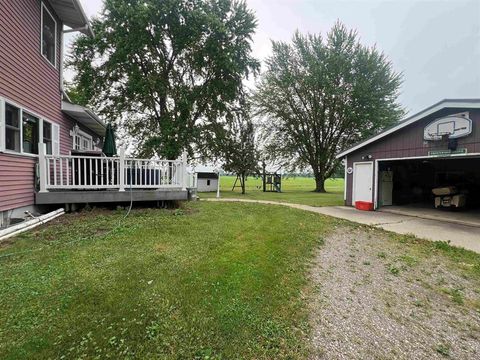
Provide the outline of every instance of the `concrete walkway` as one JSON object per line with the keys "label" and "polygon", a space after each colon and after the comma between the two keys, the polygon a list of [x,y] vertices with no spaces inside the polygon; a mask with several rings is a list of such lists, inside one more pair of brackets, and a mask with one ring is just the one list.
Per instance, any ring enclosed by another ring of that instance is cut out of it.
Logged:
{"label": "concrete walkway", "polygon": [[252,200],[228,198],[222,199],[204,199],[208,201],[237,202],[258,203],[263,204],[280,205],[313,212],[362,224],[369,225],[400,234],[411,234],[421,238],[436,241],[449,241],[451,245],[460,247],[480,253],[480,228],[478,227],[446,222],[432,219],[425,219],[417,217],[379,211],[371,212],[357,210],[351,207],[338,206],[330,207],[315,207],[306,205],[262,200]]}

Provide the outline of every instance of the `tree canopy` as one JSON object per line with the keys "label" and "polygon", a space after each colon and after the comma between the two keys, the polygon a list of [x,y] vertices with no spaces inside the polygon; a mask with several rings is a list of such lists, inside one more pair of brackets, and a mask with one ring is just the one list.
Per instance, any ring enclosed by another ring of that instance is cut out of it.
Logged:
{"label": "tree canopy", "polygon": [[324,181],[334,173],[339,164],[334,155],[355,143],[382,130],[398,120],[404,113],[397,101],[402,75],[395,72],[390,61],[374,47],[368,47],[361,44],[356,32],[348,30],[343,24],[337,22],[324,38],[320,35],[303,35],[297,32],[290,43],[272,41],[273,53],[266,61],[266,69],[258,85],[255,101],[258,113],[264,117],[264,138],[267,144],[267,148],[272,157],[282,159],[292,168],[300,169],[310,166],[316,179],[316,191],[325,192]]}
{"label": "tree canopy", "polygon": [[183,149],[190,149],[195,140],[201,137],[208,124],[218,118],[243,92],[243,80],[251,74],[258,72],[259,64],[251,55],[251,38],[256,27],[256,19],[243,1],[229,0],[105,0],[104,8],[100,16],[92,21],[94,37],[80,36],[75,40],[68,64],[76,72],[70,94],[76,102],[91,106],[105,117],[119,120],[127,131],[137,142],[138,154],[145,156],[157,155],[171,159],[178,157]]}

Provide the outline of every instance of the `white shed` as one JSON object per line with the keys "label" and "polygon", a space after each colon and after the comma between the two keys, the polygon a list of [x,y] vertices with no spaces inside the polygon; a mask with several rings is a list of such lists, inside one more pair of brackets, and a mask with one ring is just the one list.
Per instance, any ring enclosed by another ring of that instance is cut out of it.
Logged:
{"label": "white shed", "polygon": [[218,181],[218,177],[219,179],[218,173],[214,172],[197,172],[197,192],[212,192],[217,191]]}

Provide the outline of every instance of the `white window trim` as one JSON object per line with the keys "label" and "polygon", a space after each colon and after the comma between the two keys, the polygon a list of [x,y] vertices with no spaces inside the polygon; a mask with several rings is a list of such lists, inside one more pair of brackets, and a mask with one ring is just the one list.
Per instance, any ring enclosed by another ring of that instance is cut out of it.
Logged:
{"label": "white window trim", "polygon": [[[40,52],[43,58],[52,66],[56,69],[57,69],[58,42],[57,35],[58,28],[57,27],[57,22],[55,18],[45,5],[43,1],[41,4],[41,16],[40,47]],[[51,17],[55,24],[55,47],[54,64],[52,64],[48,58],[43,54],[43,17],[44,11],[45,9],[50,17]]]}
{"label": "white window trim", "polygon": [[[48,120],[44,119],[42,119],[42,120],[40,123],[39,129],[40,133],[39,140],[42,144],[44,141],[43,137],[44,131],[43,133],[44,128],[44,124],[45,122],[51,125],[51,137],[50,141],[52,142],[51,148],[52,146],[52,154],[48,154],[51,155],[55,155],[54,148],[54,130],[55,126],[60,126]],[[41,142],[40,140],[41,138]]]}
{"label": "white window trim", "polygon": [[3,98],[0,98],[0,152],[4,152],[5,148],[5,139],[6,133],[5,128],[6,130],[5,117],[5,102]]}
{"label": "white window trim", "polygon": [[[43,121],[50,123],[52,126],[52,133],[54,127],[58,126],[58,131],[60,135],[60,125],[46,118],[41,116],[35,112],[30,110],[7,98],[0,97],[0,153],[10,154],[19,156],[32,157],[36,158],[39,154],[34,154],[23,151],[23,111],[39,119],[39,143],[43,143]],[[12,150],[6,149],[5,144],[5,138],[6,134],[5,130],[6,126],[5,115],[5,104],[11,105],[19,109],[20,113],[20,153]],[[60,137],[58,140],[58,154],[55,154],[53,150],[53,143],[52,146],[52,151],[53,155],[58,155],[60,151]],[[52,137],[53,139],[53,132]]]}
{"label": "white window trim", "polygon": [[23,141],[23,117],[24,113],[38,119],[38,143],[42,142],[43,144],[43,134],[41,131],[43,127],[43,121],[41,117],[37,115],[34,114],[26,109],[20,108],[20,119],[21,123],[20,128],[20,140],[21,152],[27,154],[32,154],[28,152],[25,152],[23,146],[24,146]]}

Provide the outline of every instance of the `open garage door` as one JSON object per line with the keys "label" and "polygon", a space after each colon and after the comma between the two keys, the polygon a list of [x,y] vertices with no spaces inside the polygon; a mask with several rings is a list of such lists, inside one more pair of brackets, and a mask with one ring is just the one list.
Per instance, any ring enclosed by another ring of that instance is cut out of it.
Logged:
{"label": "open garage door", "polygon": [[[430,208],[437,208],[480,209],[480,157],[474,157],[451,158],[433,158],[378,161],[378,207],[393,205],[398,206],[410,206]],[[442,189],[437,191],[435,196],[433,189]],[[453,202],[450,206],[448,201]]]}

